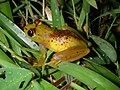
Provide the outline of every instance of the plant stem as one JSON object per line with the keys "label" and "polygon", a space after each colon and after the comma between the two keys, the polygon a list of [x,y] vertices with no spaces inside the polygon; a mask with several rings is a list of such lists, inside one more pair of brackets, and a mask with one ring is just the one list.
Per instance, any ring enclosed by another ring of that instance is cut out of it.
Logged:
{"label": "plant stem", "polygon": [[76,20],[76,15],[75,8],[74,1],[72,0],[73,9],[74,13],[74,17],[76,25],[78,26],[77,19]]}

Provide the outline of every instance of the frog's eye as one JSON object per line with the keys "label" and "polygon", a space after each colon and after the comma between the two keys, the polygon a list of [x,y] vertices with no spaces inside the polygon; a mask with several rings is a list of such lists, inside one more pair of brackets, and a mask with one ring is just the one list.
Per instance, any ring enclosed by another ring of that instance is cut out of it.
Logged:
{"label": "frog's eye", "polygon": [[35,32],[36,34],[35,29],[36,28],[28,30],[28,35],[31,37],[35,36]]}

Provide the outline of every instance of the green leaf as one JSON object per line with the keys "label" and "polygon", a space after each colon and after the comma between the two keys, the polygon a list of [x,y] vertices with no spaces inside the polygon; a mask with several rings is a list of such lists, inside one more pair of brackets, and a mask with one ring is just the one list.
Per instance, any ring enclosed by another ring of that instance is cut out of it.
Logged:
{"label": "green leaf", "polygon": [[102,51],[109,57],[112,62],[116,62],[117,58],[117,55],[115,50],[113,46],[105,40],[97,36],[93,35],[91,36],[90,36],[95,42]]}
{"label": "green leaf", "polygon": [[[3,35],[6,35],[7,39],[8,39],[9,43],[13,50],[15,52],[19,55],[21,55],[21,48],[19,47],[22,47],[10,34],[5,31],[7,30],[2,30],[4,29],[0,27],[1,32],[5,34]],[[10,47],[7,45],[3,42],[2,42],[6,47]]]}
{"label": "green leaf", "polygon": [[43,79],[39,81],[33,80],[32,80],[30,84],[26,89],[27,90],[60,90],[54,86],[50,83]]}
{"label": "green leaf", "polygon": [[48,82],[43,79],[40,81],[40,85],[42,86],[43,90],[51,90],[49,89],[54,90],[60,90]]}
{"label": "green leaf", "polygon": [[0,0],[0,12],[1,12],[5,15],[10,19],[13,21],[13,19],[11,9],[9,1]]}
{"label": "green leaf", "polygon": [[95,20],[104,16],[110,15],[114,14],[112,15],[120,13],[120,8],[116,8],[118,9],[114,9],[110,11],[104,13],[94,19],[93,21],[95,21]]}
{"label": "green leaf", "polygon": [[40,84],[35,80],[32,80],[30,84],[25,90],[44,90]]}
{"label": "green leaf", "polygon": [[86,0],[86,2],[87,2],[92,6],[97,9],[97,5],[95,0]]}
{"label": "green leaf", "polygon": [[118,87],[110,81],[104,77],[97,73],[89,69],[79,65],[67,62],[63,62],[58,65],[59,67],[57,68],[61,71],[63,71],[63,72],[68,74],[76,78],[80,81],[87,85],[93,89],[98,90],[119,90],[119,87]]}
{"label": "green leaf", "polygon": [[63,20],[62,12],[61,14],[60,11],[58,7],[58,5],[56,1],[57,0],[50,0],[50,4],[52,13],[52,17],[53,27],[56,27],[57,29],[61,29],[61,26],[64,25],[64,20],[63,22],[64,18]]}
{"label": "green leaf", "polygon": [[46,81],[43,79],[39,81],[39,82],[35,80],[32,80],[30,84],[26,89],[27,90],[58,90],[58,88],[57,88],[50,83]]}
{"label": "green leaf", "polygon": [[34,49],[38,49],[37,50],[39,49],[38,45],[30,40],[20,28],[9,19],[1,13],[0,14],[0,26],[6,30],[7,30],[8,33],[12,36],[18,41],[22,44],[27,45]]}
{"label": "green leaf", "polygon": [[87,3],[86,0],[83,1],[83,6],[82,7],[84,10],[85,14],[88,14],[90,11],[90,4]]}
{"label": "green leaf", "polygon": [[110,60],[111,61],[107,55],[104,53],[106,52],[104,52],[99,48],[94,48],[93,46],[92,50],[98,55],[94,57],[92,57],[92,60],[98,64],[106,65],[104,64],[110,64]]}
{"label": "green leaf", "polygon": [[0,40],[3,44],[4,43],[8,48],[9,46],[8,42],[4,34],[1,30],[2,28],[0,26]]}
{"label": "green leaf", "polygon": [[80,30],[81,30],[83,24],[85,19],[85,12],[83,8],[82,8],[79,18],[77,29]]}
{"label": "green leaf", "polygon": [[112,82],[119,86],[120,86],[120,78],[116,76],[116,75],[106,68],[89,60],[90,59],[84,59],[87,61],[84,61],[86,67],[90,68],[91,69],[100,74],[108,79]]}
{"label": "green leaf", "polygon": [[0,68],[0,86],[1,90],[23,90],[28,84],[32,77],[32,72],[30,72],[30,71],[23,68],[16,68],[12,67],[8,67],[6,68]]}
{"label": "green leaf", "polygon": [[15,65],[9,57],[0,49],[0,65],[6,67],[17,67],[17,65]]}

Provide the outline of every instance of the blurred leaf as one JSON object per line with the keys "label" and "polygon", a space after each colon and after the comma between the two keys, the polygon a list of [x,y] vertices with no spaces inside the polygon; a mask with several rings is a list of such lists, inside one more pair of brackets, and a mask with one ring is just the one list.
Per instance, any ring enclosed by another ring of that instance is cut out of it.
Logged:
{"label": "blurred leaf", "polygon": [[102,51],[104,51],[105,54],[109,57],[112,62],[116,62],[117,58],[117,55],[115,50],[113,46],[109,43],[103,39],[98,37],[99,36],[92,35],[91,37],[99,47]]}
{"label": "blurred leaf", "polygon": [[102,16],[112,15],[120,13],[120,8],[116,9],[114,9],[110,11],[104,13],[94,19],[93,21],[97,20],[99,18],[104,17]]}
{"label": "blurred leaf", "polygon": [[20,46],[16,44],[17,43],[11,40],[9,40],[10,42],[11,47],[15,53],[16,53],[21,56],[22,56],[21,49],[21,47]]}
{"label": "blurred leaf", "polygon": [[70,86],[76,90],[87,90],[85,89],[84,88],[80,86],[75,83],[71,82]]}
{"label": "blurred leaf", "polygon": [[23,68],[16,68],[12,67],[9,67],[5,68],[0,68],[0,73],[2,76],[0,78],[0,86],[1,90],[23,90],[28,84],[32,77],[32,72],[30,72],[30,71]]}
{"label": "blurred leaf", "polygon": [[22,48],[22,50],[32,53],[37,60],[40,60],[40,58],[42,54],[42,52],[37,50],[26,48]]}
{"label": "blurred leaf", "polygon": [[25,3],[22,3],[22,4],[13,9],[13,13],[17,12],[18,10],[25,6]]}
{"label": "blurred leaf", "polygon": [[[0,14],[0,25],[3,29],[4,27],[6,31],[7,30],[8,33],[12,36],[18,41],[22,44],[26,45],[26,44],[31,47],[31,48],[36,49],[38,50],[39,48],[36,43],[32,42],[31,41],[20,28],[5,16],[1,13]],[[24,42],[25,42],[25,43],[24,44]]]}
{"label": "blurred leaf", "polygon": [[13,19],[11,9],[10,5],[9,0],[8,1],[2,0],[0,0],[0,12],[1,12],[5,15],[10,19],[13,21]]}
{"label": "blurred leaf", "polygon": [[[21,47],[20,49],[21,46],[11,35],[1,28],[0,29],[3,34],[4,32],[4,36],[5,34],[7,38],[11,47],[12,47],[13,51],[19,55],[21,55]],[[7,45],[6,45],[3,41],[3,43],[6,47],[10,47]]]}
{"label": "blurred leaf", "polygon": [[50,83],[43,79],[39,80],[41,81],[32,80],[30,84],[26,89],[27,90],[60,90],[54,86]]}
{"label": "blurred leaf", "polygon": [[49,89],[56,90],[60,90],[54,86],[50,83],[46,81],[43,79],[40,81],[40,85],[42,86],[43,90],[51,90]]}
{"label": "blurred leaf", "polygon": [[92,57],[91,61],[95,62],[96,63],[101,65],[105,65],[106,63],[104,60],[97,56],[96,57]]}
{"label": "blurred leaf", "polygon": [[106,39],[108,39],[109,35],[110,37],[111,32],[111,28],[112,28],[114,23],[115,23],[117,17],[115,17],[112,22],[106,33],[105,38]]}
{"label": "blurred leaf", "polygon": [[86,2],[88,1],[84,0],[83,3],[83,8],[85,12],[85,14],[88,14],[90,11],[90,5]]}
{"label": "blurred leaf", "polygon": [[25,90],[46,90],[43,88],[44,87],[40,85],[36,80],[32,80],[30,84]]}
{"label": "blurred leaf", "polygon": [[[90,11],[90,5],[84,0],[83,3],[82,8],[79,19],[77,29],[78,27],[78,31],[79,29],[80,31],[83,26],[84,22],[87,24],[85,24],[86,30],[85,31],[88,35],[88,15]],[[85,21],[86,19],[86,23]],[[82,30],[82,32],[83,32],[83,31]]]}
{"label": "blurred leaf", "polygon": [[98,59],[97,57],[93,57],[93,59],[92,60],[98,64],[103,64],[101,65],[110,64],[110,60],[109,57],[104,53],[106,52],[104,52],[99,48],[92,48],[94,52],[98,55]]}
{"label": "blurred leaf", "polygon": [[11,59],[0,49],[0,65],[6,67],[17,67],[17,65],[15,65]]}
{"label": "blurred leaf", "polygon": [[0,26],[0,41],[3,43],[8,47],[9,47],[9,44],[4,34],[1,30],[2,28]]}
{"label": "blurred leaf", "polygon": [[80,30],[81,30],[83,24],[85,19],[85,12],[83,8],[82,9],[79,17],[77,29]]}
{"label": "blurred leaf", "polygon": [[98,9],[97,6],[96,1],[94,0],[86,0],[86,2],[87,2],[92,6],[97,9]]}
{"label": "blurred leaf", "polygon": [[87,68],[83,67],[82,66],[71,63],[65,62],[63,62],[58,65],[59,67],[58,68],[59,70],[64,72],[74,77],[80,81],[87,85],[93,89],[98,90],[119,90],[119,87],[118,87],[107,79],[99,74]]}
{"label": "blurred leaf", "polygon": [[[111,44],[115,46],[117,41],[115,35],[116,34],[111,33],[111,34],[108,39],[108,40]],[[115,48],[117,48],[116,46]]]}
{"label": "blurred leaf", "polygon": [[61,15],[60,13],[61,18],[60,16],[61,22],[61,27],[65,26],[65,23],[63,15],[62,10],[60,11]]}

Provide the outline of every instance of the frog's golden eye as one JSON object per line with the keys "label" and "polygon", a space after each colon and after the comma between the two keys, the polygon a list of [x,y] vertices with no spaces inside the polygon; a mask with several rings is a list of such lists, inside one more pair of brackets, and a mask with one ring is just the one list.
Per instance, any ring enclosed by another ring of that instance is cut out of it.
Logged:
{"label": "frog's golden eye", "polygon": [[28,30],[28,35],[31,37],[35,36],[36,32],[35,33],[35,28]]}

